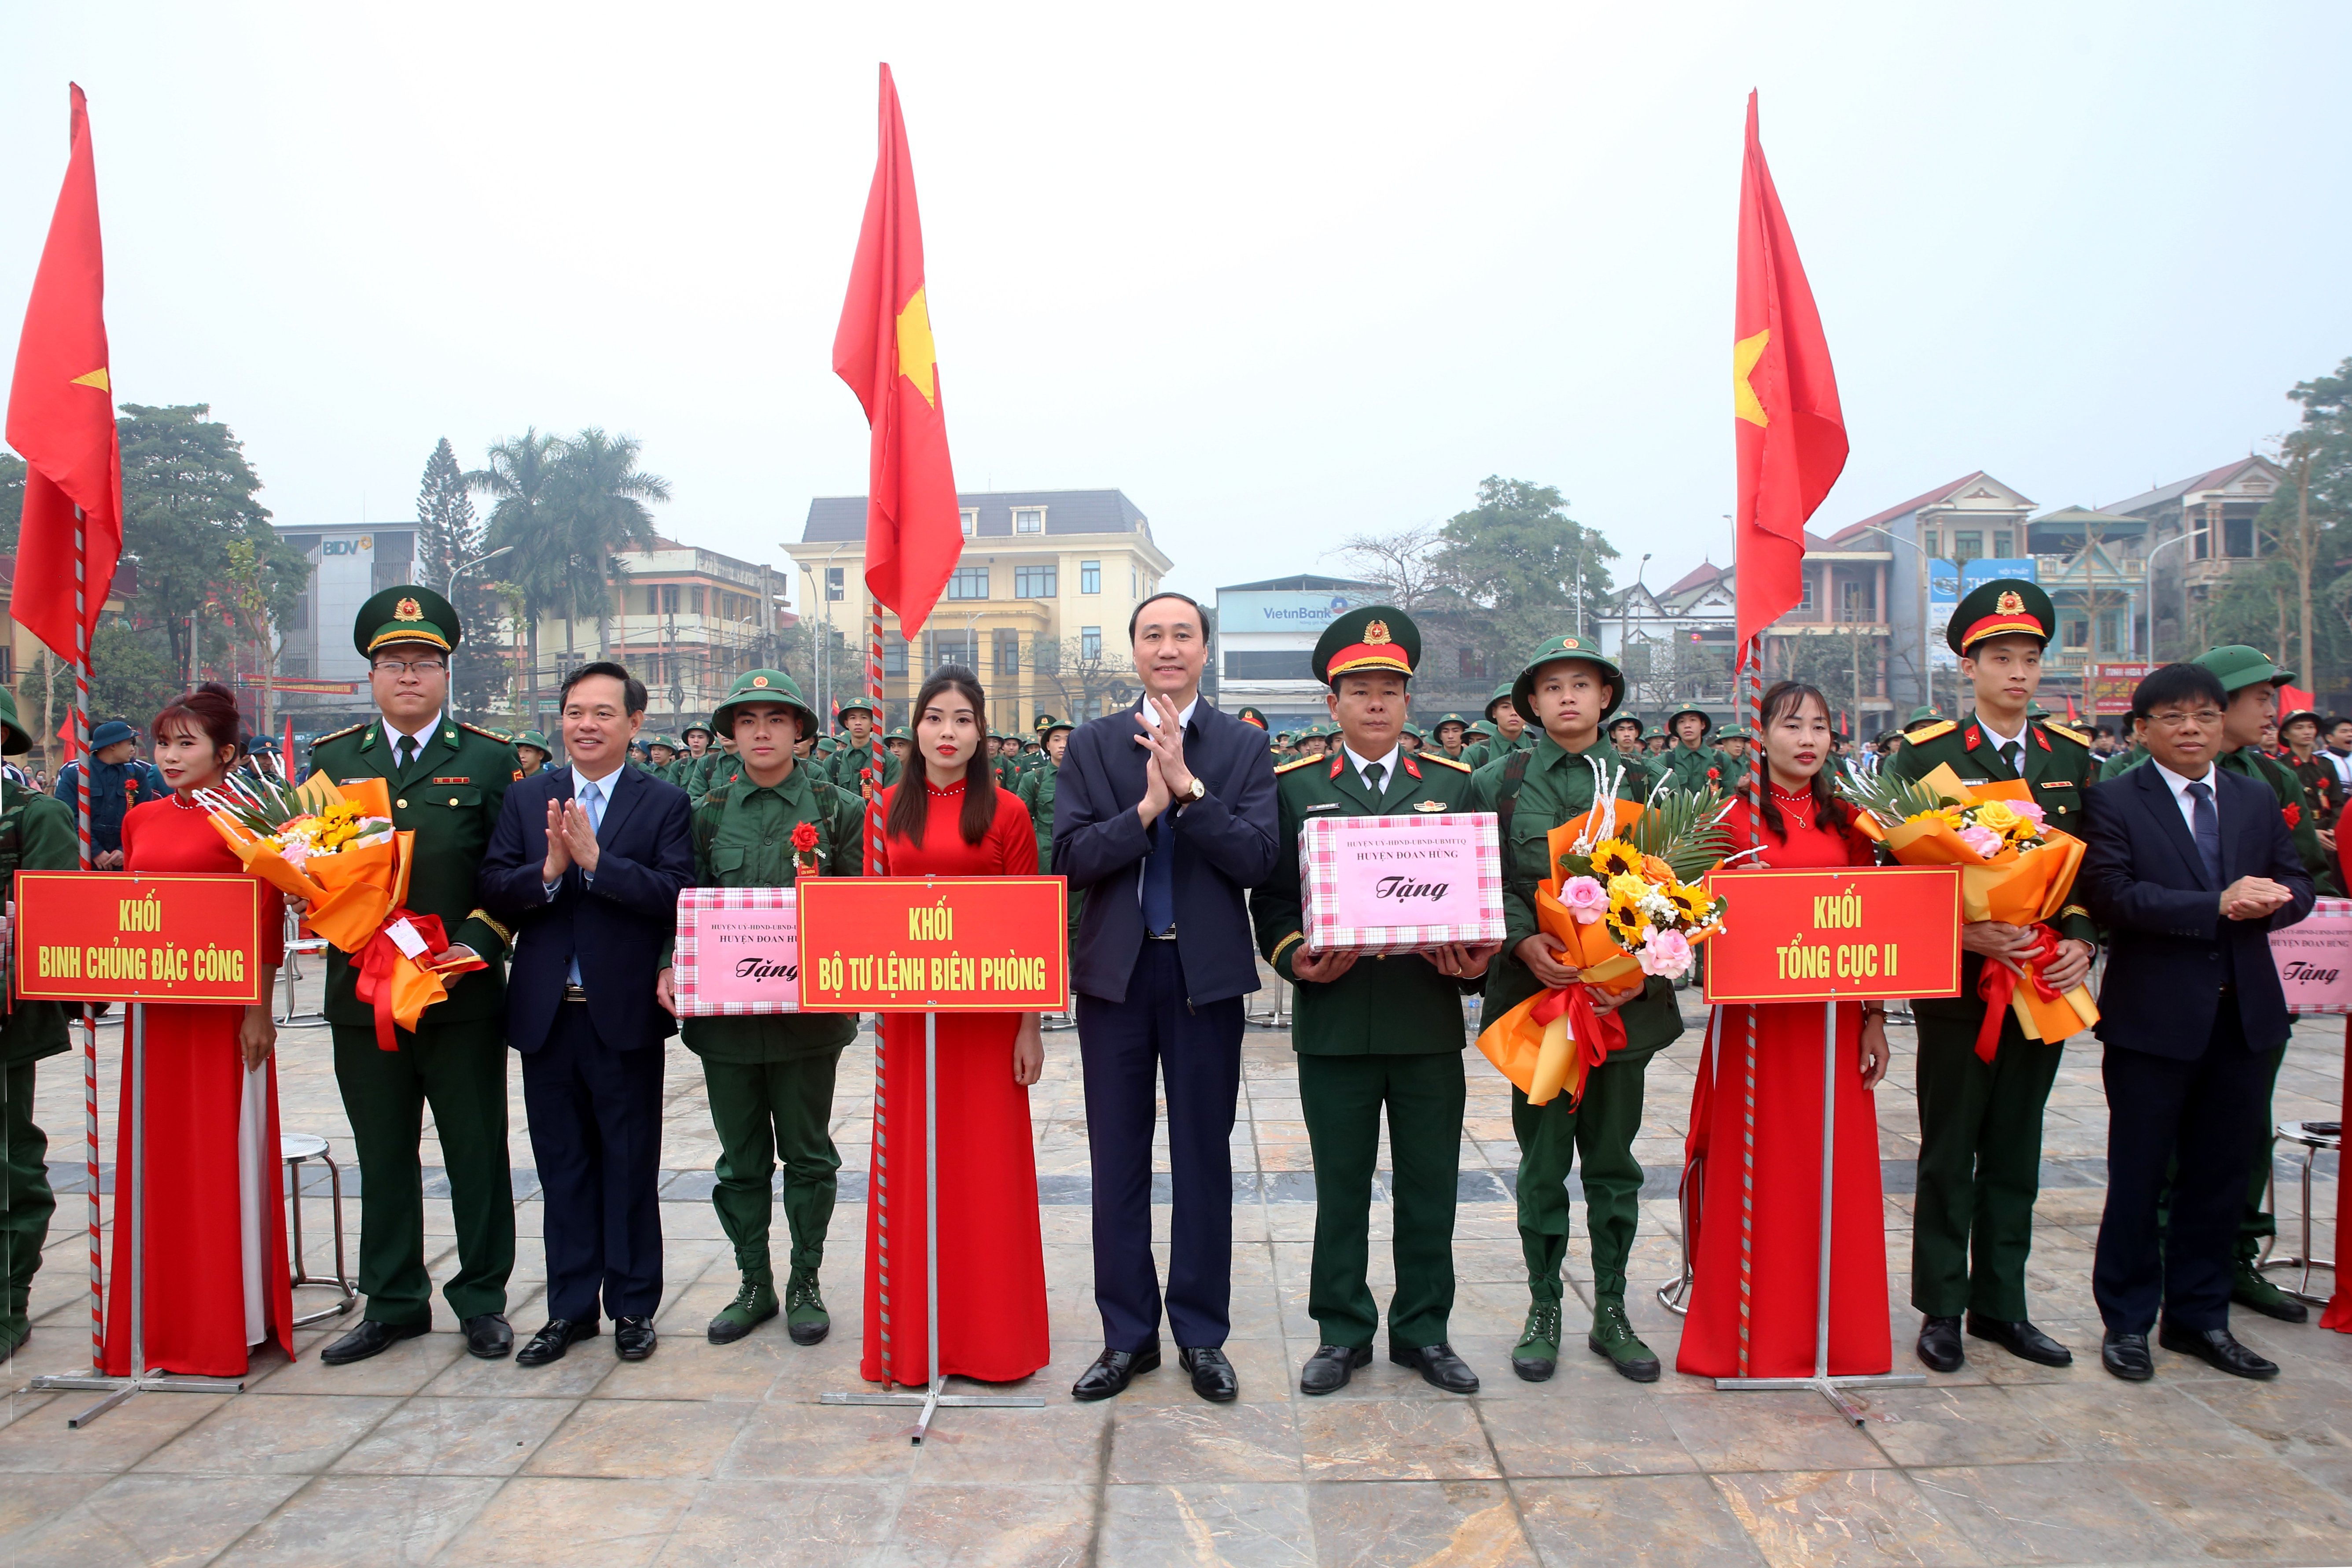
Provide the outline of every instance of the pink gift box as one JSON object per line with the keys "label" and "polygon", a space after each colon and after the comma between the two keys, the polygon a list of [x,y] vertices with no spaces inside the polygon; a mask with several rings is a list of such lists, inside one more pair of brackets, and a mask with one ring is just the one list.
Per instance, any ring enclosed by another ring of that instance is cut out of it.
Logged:
{"label": "pink gift box", "polygon": [[786,888],[698,889],[682,890],[677,907],[673,986],[678,1014],[687,1016],[793,1013],[800,1010],[795,889]]}
{"label": "pink gift box", "polygon": [[1497,820],[1492,813],[1435,813],[1374,816],[1308,816],[1300,827],[1300,848],[1305,943],[1313,951],[1370,953],[1423,951],[1454,943],[1499,943],[1505,933]]}

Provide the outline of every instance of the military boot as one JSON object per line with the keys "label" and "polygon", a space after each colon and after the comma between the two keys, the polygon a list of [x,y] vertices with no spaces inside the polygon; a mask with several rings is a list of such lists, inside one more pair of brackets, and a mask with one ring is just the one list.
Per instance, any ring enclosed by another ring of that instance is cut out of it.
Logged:
{"label": "military boot", "polygon": [[789,1278],[785,1300],[789,1334],[795,1344],[813,1345],[824,1340],[829,1331],[830,1317],[822,1298],[817,1274],[814,1268],[794,1268]]}
{"label": "military boot", "polygon": [[1587,1348],[1610,1359],[1619,1373],[1633,1381],[1645,1383],[1658,1381],[1662,1368],[1657,1358],[1633,1331],[1621,1299],[1602,1298],[1596,1304]]}
{"label": "military boot", "polygon": [[1551,1378],[1556,1369],[1561,1331],[1561,1310],[1559,1300],[1539,1299],[1532,1301],[1525,1321],[1522,1335],[1511,1352],[1511,1368],[1522,1381],[1541,1382]]}
{"label": "military boot", "polygon": [[710,1343],[730,1343],[746,1336],[760,1323],[777,1316],[780,1307],[770,1267],[755,1267],[743,1269],[741,1284],[734,1300],[710,1321],[706,1331]]}
{"label": "military boot", "polygon": [[2292,1323],[2302,1323],[2308,1319],[2307,1308],[2255,1268],[2251,1261],[2242,1259],[2235,1266],[2231,1288],[2231,1301],[2274,1319]]}

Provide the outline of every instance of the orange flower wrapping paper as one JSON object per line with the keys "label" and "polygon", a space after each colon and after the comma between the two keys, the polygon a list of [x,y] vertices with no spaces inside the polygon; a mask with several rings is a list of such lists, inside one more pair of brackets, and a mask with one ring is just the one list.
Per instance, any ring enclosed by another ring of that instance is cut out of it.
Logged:
{"label": "orange flower wrapping paper", "polygon": [[[1948,819],[1933,817],[1883,826],[1865,811],[1855,818],[1863,832],[1885,844],[1899,863],[1915,866],[1953,866],[1962,869],[1962,919],[1970,923],[1995,921],[2025,928],[2053,921],[2063,907],[2087,848],[2082,840],[2044,826],[2042,847],[2027,851],[2008,844],[1993,857],[1982,856],[1962,840]],[[2038,977],[2041,964],[2029,963],[2010,1003],[2027,1037],[2055,1045],[2095,1025],[2101,1016],[2086,987],[2079,984],[2053,997],[2044,996]],[[1998,781],[1972,787],[1962,785],[1948,765],[1941,765],[1917,782],[1962,805],[1990,801],[2032,802],[2031,785],[2022,780]]]}

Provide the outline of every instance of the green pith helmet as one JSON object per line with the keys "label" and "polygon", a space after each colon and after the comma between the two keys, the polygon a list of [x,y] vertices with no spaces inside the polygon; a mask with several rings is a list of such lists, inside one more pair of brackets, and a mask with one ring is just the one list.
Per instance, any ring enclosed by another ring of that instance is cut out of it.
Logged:
{"label": "green pith helmet", "polygon": [[1736,741],[1745,742],[1749,739],[1748,732],[1743,725],[1732,724],[1715,733],[1715,739],[1718,745],[1724,742]]}
{"label": "green pith helmet", "polygon": [[2022,579],[1996,579],[1978,585],[1960,599],[1951,615],[1947,630],[1947,643],[1955,654],[1966,656],[1969,647],[1990,637],[2012,635],[2032,636],[2046,646],[2055,631],[2054,609],[2046,593],[2038,584]]}
{"label": "green pith helmet", "polygon": [[519,746],[530,746],[535,748],[551,756],[553,750],[543,732],[527,730],[515,734],[513,743]]}
{"label": "green pith helmet", "polygon": [[1432,735],[1439,734],[1449,724],[1460,726],[1464,729],[1465,740],[1468,732],[1470,721],[1458,712],[1448,712],[1436,721],[1431,727]]}
{"label": "green pith helmet", "polygon": [[876,714],[872,703],[861,695],[837,704],[836,710],[836,719],[845,724],[851,711],[863,711],[871,721]]}
{"label": "green pith helmet", "polygon": [[680,732],[682,738],[690,739],[691,735],[698,731],[705,734],[707,742],[716,738],[715,731],[710,724],[699,720],[688,722]]}
{"label": "green pith helmet", "polygon": [[1703,744],[1713,727],[1713,718],[1704,710],[1696,706],[1685,706],[1673,710],[1666,718],[1663,727],[1668,736],[1678,741],[1677,725],[1679,719],[1686,714],[1700,717],[1703,722],[1701,740]]}
{"label": "green pith helmet", "polygon": [[1295,738],[1293,732],[1287,730],[1274,733],[1273,740],[1277,743],[1286,745],[1292,742]]}
{"label": "green pith helmet", "polygon": [[671,750],[674,754],[683,750],[675,737],[666,733],[653,735],[646,742],[648,749],[658,747]]}
{"label": "green pith helmet", "polygon": [[1497,738],[1498,732],[1490,722],[1482,719],[1472,722],[1466,726],[1465,733],[1465,742],[1474,738],[1482,738],[1489,740]]}
{"label": "green pith helmet", "polygon": [[1629,725],[1633,727],[1635,740],[1640,740],[1643,728],[1643,722],[1638,715],[1624,711],[1618,711],[1604,727],[1604,731],[1610,734],[1613,739],[1620,729]]}
{"label": "green pith helmet", "polygon": [[20,724],[13,694],[5,687],[0,687],[0,754],[16,755],[28,752],[32,748],[32,739]]}
{"label": "green pith helmet", "polygon": [[2207,650],[2191,661],[2216,675],[2225,692],[2232,697],[2242,689],[2266,682],[2275,688],[2294,681],[2294,672],[2280,670],[2270,658],[2250,646],[2226,645]]}
{"label": "green pith helmet", "polygon": [[1418,742],[1426,743],[1428,738],[1425,732],[1416,724],[1407,721],[1401,726],[1401,732],[1412,737]]}
{"label": "green pith helmet", "polygon": [[1916,708],[1903,726],[1903,732],[1906,734],[1918,728],[1945,720],[1947,716],[1937,708],[1930,705]]}
{"label": "green pith helmet", "polygon": [[820,726],[817,715],[803,698],[797,685],[782,670],[755,669],[737,676],[724,700],[714,710],[712,723],[718,732],[732,736],[735,708],[740,704],[755,701],[778,702],[794,710],[802,716],[804,733],[814,733]]}
{"label": "green pith helmet", "polygon": [[1268,721],[1263,711],[1254,706],[1245,706],[1236,710],[1235,717],[1264,731],[1269,728]]}
{"label": "green pith helmet", "polygon": [[1516,682],[1507,680],[1497,686],[1482,710],[1482,716],[1490,723],[1494,722],[1496,705],[1507,699],[1513,699],[1515,709],[1517,704],[1514,695]]}
{"label": "green pith helmet", "polygon": [[[1608,675],[1612,696],[1600,717],[1603,725],[1622,703],[1625,681],[1620,666],[1604,656],[1590,638],[1565,636],[1549,639],[1535,651],[1513,682],[1496,695],[1508,696],[1523,717],[1533,713],[1532,693],[1535,673],[1545,665],[1564,660],[1580,660],[1596,666]],[[1493,704],[1491,700],[1487,709],[1491,717]]]}
{"label": "green pith helmet", "polygon": [[1334,619],[1320,635],[1311,658],[1315,679],[1335,689],[1339,678],[1349,673],[1385,672],[1410,678],[1420,659],[1422,646],[1419,628],[1402,610],[1388,605],[1370,605],[1349,611]]}
{"label": "green pith helmet", "polygon": [[910,731],[904,726],[890,729],[884,737],[886,743],[890,741],[904,741],[911,746],[913,742]]}
{"label": "green pith helmet", "polygon": [[405,643],[421,643],[439,647],[446,654],[453,651],[462,639],[462,622],[448,600],[418,584],[399,584],[374,595],[362,605],[353,621],[354,647],[364,657],[372,656],[378,647]]}
{"label": "green pith helmet", "polygon": [[840,743],[833,736],[823,736],[816,739],[814,749],[815,754],[822,757],[833,755],[840,747]]}

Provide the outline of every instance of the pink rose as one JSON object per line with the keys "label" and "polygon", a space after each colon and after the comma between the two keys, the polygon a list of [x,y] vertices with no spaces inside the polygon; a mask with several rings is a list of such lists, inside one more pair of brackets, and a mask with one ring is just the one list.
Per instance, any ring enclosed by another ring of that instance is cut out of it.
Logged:
{"label": "pink rose", "polygon": [[1561,889],[1560,901],[1579,924],[1594,923],[1606,913],[1609,904],[1609,895],[1600,881],[1589,876],[1570,878]]}
{"label": "pink rose", "polygon": [[1638,964],[1645,973],[1674,979],[1681,976],[1691,967],[1694,951],[1687,938],[1680,931],[1666,929],[1651,935],[1637,955]]}
{"label": "pink rose", "polygon": [[2000,852],[2003,843],[2001,835],[1990,828],[1972,826],[1959,830],[1958,836],[1966,846],[1984,858],[1990,859]]}
{"label": "pink rose", "polygon": [[2011,802],[2010,808],[2014,815],[2031,823],[2037,828],[2046,826],[2046,813],[2043,807],[2030,802]]}

